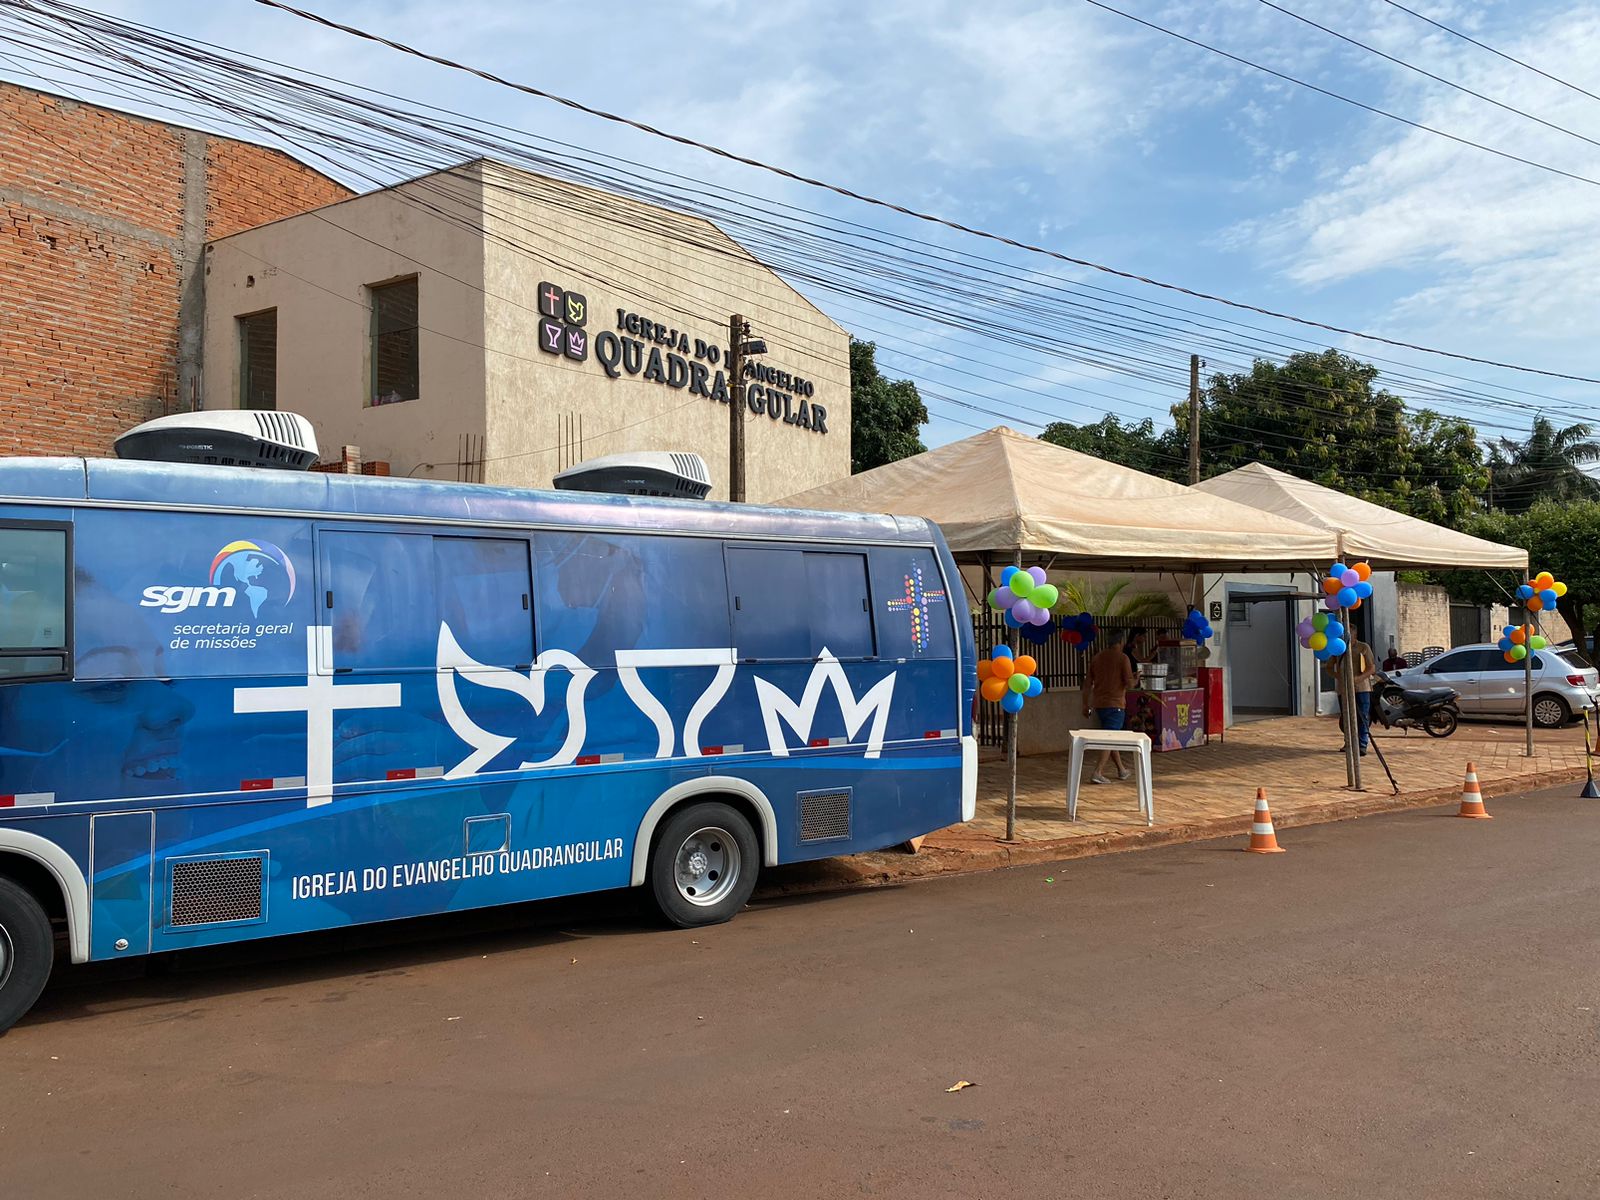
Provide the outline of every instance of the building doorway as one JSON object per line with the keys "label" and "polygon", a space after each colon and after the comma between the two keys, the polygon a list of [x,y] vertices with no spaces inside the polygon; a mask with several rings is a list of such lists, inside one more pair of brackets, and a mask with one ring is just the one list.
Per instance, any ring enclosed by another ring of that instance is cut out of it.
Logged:
{"label": "building doorway", "polygon": [[1230,585],[1227,598],[1227,658],[1231,684],[1231,721],[1238,722],[1293,715],[1296,711],[1297,671],[1293,617],[1294,593],[1281,588]]}

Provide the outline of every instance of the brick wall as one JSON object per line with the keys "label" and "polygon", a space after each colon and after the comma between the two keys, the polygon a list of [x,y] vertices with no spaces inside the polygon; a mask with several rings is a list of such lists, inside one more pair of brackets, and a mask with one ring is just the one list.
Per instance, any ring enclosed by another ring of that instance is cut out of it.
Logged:
{"label": "brick wall", "polygon": [[278,152],[0,82],[0,281],[0,454],[107,454],[116,435],[141,421],[186,407],[198,394],[203,308],[202,256],[205,240],[345,198],[349,190]]}
{"label": "brick wall", "polygon": [[[1397,607],[1397,648],[1403,653],[1437,646],[1447,648],[1452,646],[1449,596],[1444,588],[1432,585],[1398,583],[1396,587]],[[1381,654],[1385,648],[1373,647]]]}

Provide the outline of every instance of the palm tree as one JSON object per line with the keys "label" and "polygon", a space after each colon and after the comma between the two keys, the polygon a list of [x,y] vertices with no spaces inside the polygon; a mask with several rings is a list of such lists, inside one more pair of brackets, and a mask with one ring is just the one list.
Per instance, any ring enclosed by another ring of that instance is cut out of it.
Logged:
{"label": "palm tree", "polygon": [[1147,591],[1131,593],[1118,603],[1118,599],[1132,583],[1131,579],[1116,580],[1098,585],[1085,578],[1065,581],[1060,587],[1060,600],[1054,608],[1070,613],[1088,612],[1098,617],[1127,619],[1177,616],[1177,610],[1170,596],[1163,592]]}
{"label": "palm tree", "polygon": [[1512,513],[1524,513],[1540,498],[1560,501],[1600,499],[1600,479],[1583,468],[1600,461],[1600,446],[1589,423],[1575,423],[1559,430],[1544,416],[1537,416],[1526,441],[1502,438],[1491,448],[1489,459],[1491,471],[1491,504]]}

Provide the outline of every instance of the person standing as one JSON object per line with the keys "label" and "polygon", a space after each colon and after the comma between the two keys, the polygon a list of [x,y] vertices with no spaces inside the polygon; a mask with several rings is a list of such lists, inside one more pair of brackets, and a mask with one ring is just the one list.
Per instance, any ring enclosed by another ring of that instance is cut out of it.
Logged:
{"label": "person standing", "polygon": [[1127,631],[1124,652],[1136,677],[1146,652],[1146,648],[1144,643],[1145,633],[1142,629],[1135,628]]}
{"label": "person standing", "polygon": [[1324,663],[1324,669],[1329,671],[1334,677],[1342,718],[1345,704],[1345,673],[1353,669],[1359,752],[1363,757],[1367,754],[1370,741],[1370,720],[1372,691],[1376,674],[1374,657],[1370,646],[1357,638],[1350,643],[1345,654]]}
{"label": "person standing", "polygon": [[[1083,713],[1087,718],[1092,708],[1101,729],[1122,730],[1125,724],[1126,694],[1134,687],[1135,678],[1129,657],[1124,651],[1125,634],[1113,630],[1106,635],[1105,646],[1091,659],[1083,688]],[[1126,780],[1132,773],[1124,764],[1120,754],[1107,749],[1102,749],[1089,781],[1094,784],[1107,784],[1104,772],[1108,759],[1115,758],[1118,778]]]}

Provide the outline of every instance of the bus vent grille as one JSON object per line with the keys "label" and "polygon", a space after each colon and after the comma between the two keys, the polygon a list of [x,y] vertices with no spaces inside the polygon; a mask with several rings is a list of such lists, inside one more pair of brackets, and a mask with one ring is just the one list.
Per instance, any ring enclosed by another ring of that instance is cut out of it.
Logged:
{"label": "bus vent grille", "polygon": [[171,871],[171,926],[181,927],[226,922],[259,920],[262,914],[264,858],[260,856],[231,858],[212,858],[174,862]]}
{"label": "bus vent grille", "polygon": [[851,835],[850,809],[851,805],[851,788],[824,791],[798,793],[800,809],[800,841],[813,842],[848,839]]}

